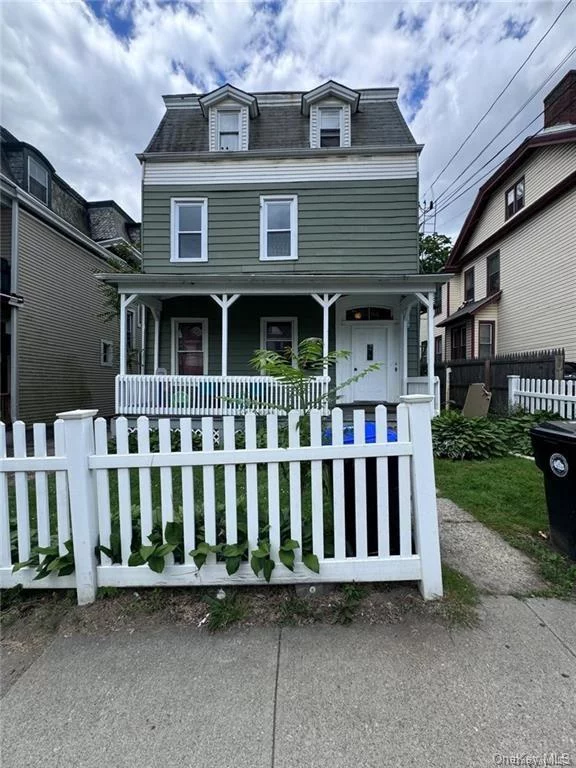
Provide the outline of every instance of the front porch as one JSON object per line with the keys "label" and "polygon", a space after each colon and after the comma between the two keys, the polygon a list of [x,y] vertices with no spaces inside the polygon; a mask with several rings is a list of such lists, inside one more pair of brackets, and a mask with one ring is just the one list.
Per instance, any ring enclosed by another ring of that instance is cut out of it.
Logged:
{"label": "front porch", "polygon": [[[116,379],[116,413],[124,416],[211,416],[281,413],[315,402],[322,411],[330,407],[325,395],[338,385],[338,404],[398,403],[402,395],[422,393],[435,395],[435,412],[438,408],[438,394],[434,375],[433,344],[429,345],[428,376],[418,377],[419,303],[427,307],[429,336],[433,337],[434,276],[350,276],[290,275],[281,278],[267,274],[229,276],[181,276],[176,282],[172,275],[101,275],[105,281],[116,284],[121,297],[120,336],[120,373]],[[249,363],[256,349],[281,351],[311,337],[321,338],[324,357],[333,350],[349,350],[350,357],[322,370],[320,375],[310,376],[307,388],[296,393],[293,387],[268,376],[259,375]],[[126,333],[128,308],[138,303],[147,307],[142,318],[142,353],[136,367],[128,370],[130,355]],[[375,362],[378,367],[362,378],[360,373]]]}

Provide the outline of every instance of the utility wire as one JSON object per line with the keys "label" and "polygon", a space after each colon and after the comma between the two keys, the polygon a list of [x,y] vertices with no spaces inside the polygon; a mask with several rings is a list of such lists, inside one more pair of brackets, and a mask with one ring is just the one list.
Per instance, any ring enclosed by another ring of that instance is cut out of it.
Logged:
{"label": "utility wire", "polygon": [[[523,104],[506,123],[492,138],[474,158],[435,200],[436,204],[446,196],[450,190],[482,155],[497,139],[506,129],[512,123],[564,65],[576,52],[576,45],[571,50]],[[472,174],[463,184],[467,184],[477,173],[485,167],[484,165]],[[450,197],[461,189],[462,185],[448,196]],[[529,124],[524,130],[535,121],[533,120]],[[544,110],[538,116],[542,115]]]}
{"label": "utility wire", "polygon": [[428,191],[432,188],[457,156],[472,136],[504,94],[530,59],[558,22],[559,20],[574,0],[568,0],[568,1],[554,20],[550,26],[539,40],[496,98],[470,132],[436,177],[427,190]]}

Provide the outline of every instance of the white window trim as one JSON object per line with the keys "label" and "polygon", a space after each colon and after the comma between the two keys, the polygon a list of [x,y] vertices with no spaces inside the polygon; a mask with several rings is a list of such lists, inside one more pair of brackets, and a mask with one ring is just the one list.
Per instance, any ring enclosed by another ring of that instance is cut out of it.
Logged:
{"label": "white window trim", "polygon": [[[284,317],[275,316],[271,317],[260,317],[260,349],[266,349],[266,325],[270,322],[290,322],[292,325],[292,335],[293,349],[298,349],[299,340],[298,333],[298,318],[293,316],[291,317],[284,316]],[[295,368],[297,364],[295,359],[292,364]]]}
{"label": "white window trim", "polygon": [[[298,199],[297,195],[266,195],[260,197],[260,260],[276,262],[292,260],[298,260]],[[291,207],[290,212],[291,225],[290,234],[290,256],[284,257],[269,257],[267,254],[267,202],[277,202],[284,201],[289,202]]]}
{"label": "white window trim", "polygon": [[208,345],[209,341],[208,332],[208,318],[173,317],[171,323],[171,375],[186,375],[184,374],[178,374],[177,363],[177,341],[178,325],[182,323],[202,323],[203,345],[203,375],[208,375],[208,363],[209,359],[208,352]]}
{"label": "white window trim", "polygon": [[[100,339],[100,365],[104,367],[112,367],[114,363],[114,346],[112,342],[105,339]],[[104,345],[108,345],[111,350],[111,358],[109,362],[105,362],[104,349]]]}
{"label": "white window trim", "polygon": [[136,341],[137,319],[139,312],[136,307],[131,307],[127,309],[127,319],[130,315],[132,318],[132,344],[131,348],[128,344],[128,320],[126,326],[126,347],[128,351],[133,351],[136,347]]}
{"label": "white window trim", "polygon": [[[173,263],[196,263],[208,261],[208,202],[207,198],[171,198],[171,237],[170,260]],[[178,254],[179,246],[178,211],[178,207],[184,204],[201,204],[201,254],[200,258],[180,258]]]}
{"label": "white window trim", "polygon": [[45,190],[46,188],[46,196],[44,200],[42,200],[33,195],[34,198],[39,200],[45,204],[48,204],[49,194],[49,174],[47,169],[40,163],[34,158],[28,155],[27,160],[27,182],[28,190],[29,194],[33,194],[30,191],[30,182],[31,174],[30,169],[31,161],[35,162],[44,172],[46,177]]}
{"label": "white window trim", "polygon": [[318,147],[321,148],[322,114],[322,110],[339,110],[339,147],[343,147],[344,125],[344,106],[328,106],[330,105],[322,106],[319,105],[318,110]]}
{"label": "white window trim", "polygon": [[[238,108],[233,107],[229,107],[218,109],[216,109],[216,149],[221,152],[226,151],[240,151],[242,148],[242,111],[239,104]],[[220,136],[221,132],[220,125],[220,118],[222,114],[233,112],[237,115],[238,121],[237,127],[238,143],[238,150],[224,150],[220,149]]]}

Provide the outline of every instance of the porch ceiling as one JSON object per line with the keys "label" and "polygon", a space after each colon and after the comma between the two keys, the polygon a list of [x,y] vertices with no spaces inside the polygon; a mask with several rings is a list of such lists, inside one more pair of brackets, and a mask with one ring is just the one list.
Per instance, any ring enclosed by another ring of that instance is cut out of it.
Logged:
{"label": "porch ceiling", "polygon": [[101,273],[95,276],[103,282],[115,286],[120,293],[160,296],[219,294],[266,295],[308,295],[312,293],[371,294],[375,293],[404,295],[429,292],[435,289],[436,285],[446,283],[453,275],[448,273],[426,274],[395,274],[385,275],[381,273],[329,274],[306,273],[292,274],[274,274],[261,272],[234,275],[214,273],[205,273],[197,275],[178,274]]}

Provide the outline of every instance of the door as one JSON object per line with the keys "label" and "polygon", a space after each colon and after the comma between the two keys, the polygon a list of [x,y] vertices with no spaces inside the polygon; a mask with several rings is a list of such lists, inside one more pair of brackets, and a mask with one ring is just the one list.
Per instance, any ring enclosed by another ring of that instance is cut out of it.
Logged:
{"label": "door", "polygon": [[381,363],[381,367],[377,370],[367,374],[358,381],[352,384],[353,401],[358,402],[384,402],[389,400],[390,396],[388,388],[389,350],[388,328],[380,327],[356,326],[351,327],[352,335],[352,352],[351,356],[352,376],[362,372],[370,365],[376,362]]}
{"label": "door", "polygon": [[192,320],[177,320],[175,324],[175,361],[174,370],[177,375],[202,375],[206,373],[207,352],[206,343],[206,321],[202,319],[194,319]]}

